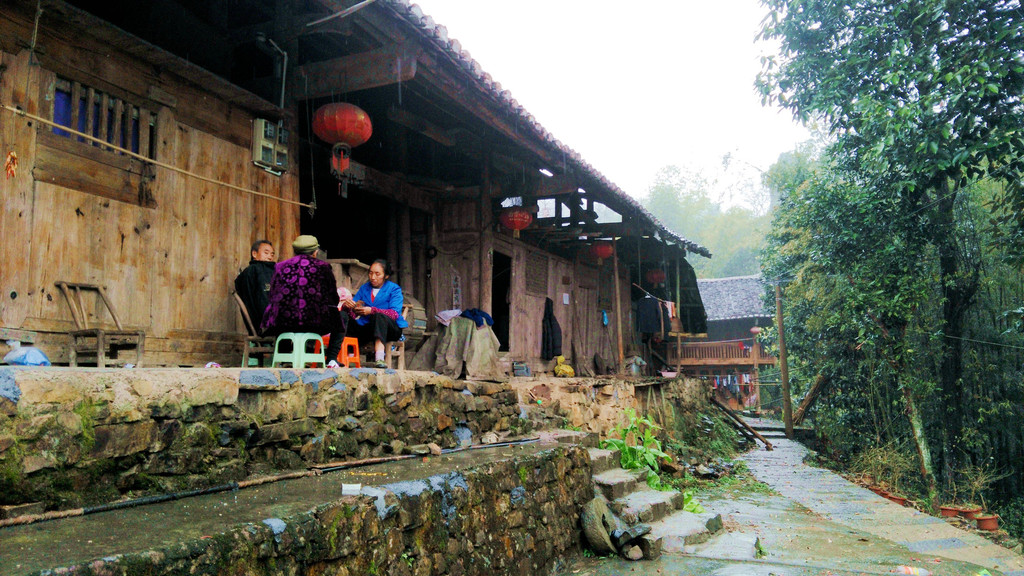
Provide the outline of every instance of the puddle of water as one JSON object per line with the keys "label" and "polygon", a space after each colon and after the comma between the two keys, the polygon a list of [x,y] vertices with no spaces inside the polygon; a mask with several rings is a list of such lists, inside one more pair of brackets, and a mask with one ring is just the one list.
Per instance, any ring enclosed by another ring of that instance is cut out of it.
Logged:
{"label": "puddle of water", "polygon": [[518,456],[533,455],[554,446],[536,442],[529,444],[456,452],[434,457],[411,459],[327,473],[322,476],[283,481],[230,492],[225,492],[60,520],[0,529],[0,574],[23,574],[86,562],[95,559],[171,546],[183,541],[221,533],[238,524],[263,522],[272,519],[284,519],[340,498],[343,484],[358,483],[368,487],[446,477],[446,489],[465,488],[465,480],[454,472]]}

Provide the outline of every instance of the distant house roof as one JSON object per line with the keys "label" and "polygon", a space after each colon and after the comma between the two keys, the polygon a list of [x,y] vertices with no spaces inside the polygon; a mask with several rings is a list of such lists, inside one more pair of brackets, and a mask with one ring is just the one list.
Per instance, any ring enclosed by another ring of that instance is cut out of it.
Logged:
{"label": "distant house roof", "polygon": [[765,286],[760,276],[745,276],[713,279],[697,279],[698,287],[707,315],[707,321],[714,321],[747,318],[766,318],[771,316],[765,312],[762,302]]}
{"label": "distant house roof", "polygon": [[579,153],[565,145],[550,133],[505,89],[464,49],[459,41],[448,36],[447,28],[437,23],[417,5],[407,0],[388,0],[387,4],[398,14],[419,28],[424,35],[456,62],[487,92],[496,100],[503,103],[509,113],[519,117],[537,137],[558,151],[564,161],[572,163],[601,183],[621,201],[630,206],[660,230],[663,241],[680,246],[690,252],[711,258],[710,250],[671,231],[637,201],[585,161]]}

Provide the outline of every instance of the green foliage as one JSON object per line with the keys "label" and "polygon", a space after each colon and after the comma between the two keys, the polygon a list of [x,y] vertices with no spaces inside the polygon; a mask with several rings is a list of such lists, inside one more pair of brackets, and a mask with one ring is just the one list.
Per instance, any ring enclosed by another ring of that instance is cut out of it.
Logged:
{"label": "green foliage", "polygon": [[873,480],[889,489],[899,492],[907,488],[907,479],[915,473],[915,459],[909,448],[900,446],[894,443],[888,443],[883,445],[868,448],[858,453],[852,460],[852,467],[853,471],[869,475]]}
{"label": "green foliage", "polygon": [[1019,101],[1024,75],[1019,39],[1024,28],[1024,15],[1015,5],[968,0],[964,2],[881,3],[869,0],[793,4],[784,0],[766,0],[771,11],[761,35],[781,43],[782,58],[765,60],[759,84],[766,101],[786,107],[799,117],[824,121],[833,143],[816,158],[796,152],[771,169],[764,182],[780,197],[762,258],[765,277],[780,279],[785,287],[787,345],[793,379],[809,381],[822,374],[829,382],[812,415],[827,454],[846,463],[870,446],[916,443],[919,465],[942,471],[945,490],[957,492],[960,473],[984,464],[1010,473],[987,492],[1005,500],[1023,488],[1024,450],[1013,432],[1024,404],[1021,368],[1021,303],[1024,299],[1019,266],[1024,256],[1024,194],[1020,175],[1024,169],[1024,110]]}
{"label": "green foliage", "polygon": [[707,278],[752,275],[758,272],[758,254],[764,235],[768,228],[768,217],[745,208],[735,207],[724,210],[711,199],[708,192],[712,184],[699,174],[689,173],[674,165],[661,169],[643,202],[644,207],[659,218],[666,227],[682,236],[697,240],[715,255],[713,259],[699,258],[691,263],[699,277]]}
{"label": "green foliage", "polygon": [[701,504],[695,499],[695,491],[683,491],[684,501],[683,510],[692,513],[703,513],[706,511]]}
{"label": "green foliage", "polygon": [[661,428],[646,416],[638,416],[633,408],[628,408],[625,412],[627,420],[625,424],[616,426],[614,433],[620,437],[602,440],[601,447],[607,449],[619,450],[620,454],[620,464],[622,468],[629,469],[647,468],[654,473],[648,475],[648,483],[657,482],[657,475],[660,470],[659,459],[671,460],[670,456],[662,451],[661,441],[657,438],[656,433]]}
{"label": "green foliage", "polygon": [[1017,496],[996,510],[1000,517],[1000,527],[1005,530],[1012,536],[1019,539],[1024,537],[1024,496]]}
{"label": "green foliage", "polygon": [[759,537],[755,541],[755,558],[760,559],[766,558],[769,554],[767,550],[764,546]]}

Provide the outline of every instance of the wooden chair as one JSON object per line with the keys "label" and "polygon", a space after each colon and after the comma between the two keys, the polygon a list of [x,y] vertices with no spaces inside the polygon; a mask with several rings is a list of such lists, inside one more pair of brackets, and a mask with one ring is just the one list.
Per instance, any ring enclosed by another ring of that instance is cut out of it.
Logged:
{"label": "wooden chair", "polygon": [[[97,367],[104,368],[109,360],[117,359],[119,351],[135,349],[136,353],[135,366],[141,367],[143,362],[145,332],[125,330],[113,305],[102,286],[90,284],[59,281],[55,285],[60,288],[68,303],[76,329],[69,331],[71,346],[69,353],[69,364],[74,367],[78,365],[79,356],[95,357]],[[107,330],[96,327],[90,327],[89,315],[81,297],[83,292],[96,292],[116,326],[116,330]]]}
{"label": "wooden chair", "polygon": [[260,367],[264,366],[267,358],[272,356],[274,351],[275,339],[273,336],[268,337],[260,336],[249,315],[246,307],[242,299],[236,292],[231,292],[242,316],[247,332],[243,352],[242,367],[245,368],[249,366],[249,360],[250,356],[254,357]]}
{"label": "wooden chair", "polygon": [[[389,368],[392,367],[398,370],[405,370],[405,345],[406,341],[403,333],[403,337],[399,340],[385,343],[385,361]],[[404,304],[402,311],[402,318],[409,320],[409,315],[412,309],[412,305]],[[397,360],[394,366],[392,364],[393,358]]]}

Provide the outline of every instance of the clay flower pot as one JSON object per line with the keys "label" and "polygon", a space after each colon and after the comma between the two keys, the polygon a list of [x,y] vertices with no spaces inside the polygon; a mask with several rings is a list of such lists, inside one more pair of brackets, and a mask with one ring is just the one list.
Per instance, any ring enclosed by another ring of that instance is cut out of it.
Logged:
{"label": "clay flower pot", "polygon": [[886,496],[886,497],[893,502],[898,504],[902,506],[906,506],[907,499],[906,497],[900,496],[894,494],[890,494]]}
{"label": "clay flower pot", "polygon": [[959,516],[966,519],[971,520],[975,519],[975,516],[981,512],[982,510],[981,506],[963,505],[958,507],[958,511],[957,512]]}
{"label": "clay flower pot", "polygon": [[885,497],[888,495],[888,492],[883,488],[879,486],[869,486],[869,490],[870,490],[876,494]]}
{"label": "clay flower pot", "polygon": [[999,516],[994,514],[980,513],[982,514],[976,514],[974,519],[976,520],[978,529],[990,531],[994,531],[999,529]]}
{"label": "clay flower pot", "polygon": [[941,517],[956,517],[959,511],[958,507],[951,505],[941,505],[939,508]]}

